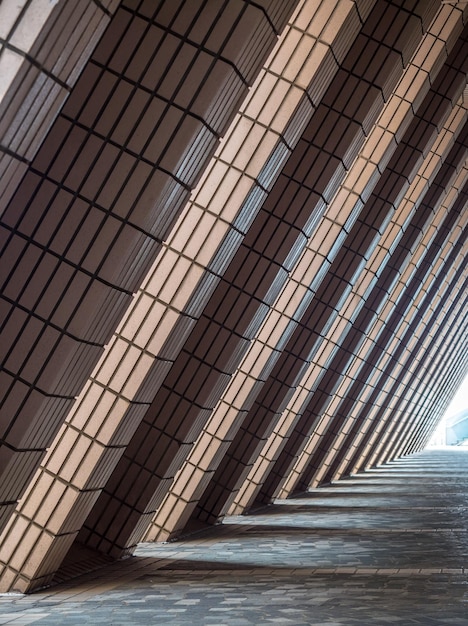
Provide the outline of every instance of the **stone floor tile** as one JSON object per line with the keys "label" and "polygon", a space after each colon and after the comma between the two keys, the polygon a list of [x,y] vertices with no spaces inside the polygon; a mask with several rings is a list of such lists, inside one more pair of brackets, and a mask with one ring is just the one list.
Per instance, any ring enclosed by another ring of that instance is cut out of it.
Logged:
{"label": "stone floor tile", "polygon": [[78,579],[26,596],[19,594],[0,595],[0,625],[75,626],[82,624],[181,626],[261,626],[271,624],[302,626],[417,626],[468,625],[468,536],[466,520],[468,509],[468,450],[431,450],[366,472],[323,489],[318,489],[259,510],[255,515],[229,517],[225,523],[174,543],[139,545],[135,556]]}

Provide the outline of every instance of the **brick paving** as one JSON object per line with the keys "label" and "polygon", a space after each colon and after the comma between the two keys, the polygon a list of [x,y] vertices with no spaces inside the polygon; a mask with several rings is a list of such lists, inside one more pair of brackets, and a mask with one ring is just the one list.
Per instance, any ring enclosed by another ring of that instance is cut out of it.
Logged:
{"label": "brick paving", "polygon": [[0,596],[0,624],[25,625],[53,625],[108,624],[119,626],[137,625],[254,626],[268,624],[300,626],[395,625],[409,626],[468,625],[468,450],[455,449],[429,450],[410,458],[399,460],[338,483],[265,508],[252,515],[230,518],[223,524],[180,541],[166,544],[141,544],[135,556],[74,580],[28,596],[7,594]]}

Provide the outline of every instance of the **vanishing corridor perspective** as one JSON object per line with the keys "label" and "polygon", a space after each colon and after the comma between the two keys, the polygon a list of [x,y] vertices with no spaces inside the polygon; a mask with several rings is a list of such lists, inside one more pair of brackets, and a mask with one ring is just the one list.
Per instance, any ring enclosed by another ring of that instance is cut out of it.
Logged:
{"label": "vanishing corridor perspective", "polygon": [[467,251],[468,195],[468,3],[429,0],[5,0],[0,5],[0,249],[0,360],[0,591],[31,591],[132,554],[138,543],[173,539],[253,509],[423,449],[468,369]]}

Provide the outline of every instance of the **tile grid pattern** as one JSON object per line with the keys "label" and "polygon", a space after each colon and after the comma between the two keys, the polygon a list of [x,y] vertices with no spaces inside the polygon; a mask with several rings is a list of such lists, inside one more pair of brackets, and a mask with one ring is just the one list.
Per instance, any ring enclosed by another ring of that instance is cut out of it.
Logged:
{"label": "tile grid pattern", "polygon": [[[300,407],[300,395],[307,397],[308,391],[313,385],[312,381],[320,375],[321,364],[317,363],[308,373],[304,383],[300,384],[278,423],[255,462],[235,502],[235,507],[231,509],[230,513],[240,513],[255,502],[257,492],[283,444],[289,435],[297,415],[296,407]],[[363,298],[376,281],[378,270],[390,253],[390,248],[395,246],[398,238],[404,231],[403,227],[410,214],[403,200],[379,242],[366,268],[367,276],[363,272],[358,283],[351,293],[348,302],[343,306],[338,317],[338,322],[328,333],[327,339],[331,341],[333,337],[346,330],[343,321],[349,325],[353,324],[357,307],[355,301],[364,284]],[[384,314],[389,315],[393,309],[387,305],[375,321],[373,327],[366,332],[366,338],[360,349],[356,352],[342,383],[332,398],[323,418],[314,428],[313,438],[320,436],[321,422],[331,422],[335,411],[339,409],[339,402],[346,399],[347,388],[357,379],[356,383],[367,378],[366,393],[372,388],[373,382],[365,375],[366,361],[366,350],[376,352],[379,345],[377,332],[381,332],[385,320]],[[423,253],[428,242],[424,241],[408,262],[416,268],[418,256]],[[407,193],[409,204],[416,187],[421,186],[421,176],[414,180]],[[430,152],[420,170],[427,176],[427,165],[434,155]],[[311,440],[304,447],[305,454],[310,455]],[[399,288],[405,284],[407,277],[403,274]],[[295,464],[304,467],[304,459],[300,458]],[[337,434],[343,434],[348,429],[340,427]],[[456,120],[461,109],[456,109],[453,116]],[[389,297],[391,302],[396,302],[398,298],[394,295]],[[348,405],[344,413],[352,415]],[[360,374],[358,367],[364,368],[364,374]],[[449,121],[447,130],[453,130]],[[426,179],[422,175],[422,180],[427,184]],[[448,132],[449,137],[453,137],[452,132]],[[467,173],[463,169],[463,177]],[[292,480],[286,476],[284,480]],[[354,392],[351,397],[356,398]],[[335,449],[335,445],[329,449]],[[465,115],[467,110],[463,109]]]}
{"label": "tile grid pattern", "polygon": [[[321,241],[321,235],[328,226],[330,230],[328,241],[329,251],[325,254],[327,273],[318,272],[322,282],[316,281],[311,285],[312,298],[306,298],[301,308],[299,324],[292,334],[283,338],[282,353],[265,373],[265,383],[249,402],[245,416],[232,440],[194,512],[194,517],[204,521],[212,521],[225,512],[226,508],[245,477],[249,467],[288,401],[288,396],[313,352],[306,339],[307,329],[298,340],[307,316],[314,307],[318,309],[312,326],[315,336],[324,331],[320,325],[330,325],[344,300],[348,284],[340,284],[340,274],[349,273],[345,280],[351,277],[353,267],[357,272],[362,256],[358,255],[351,260],[342,258],[344,239],[347,231],[352,229],[359,212],[355,207],[350,217],[346,211],[329,216],[324,206],[322,220],[313,236],[315,242]],[[297,149],[289,160],[284,175],[321,194],[319,204],[329,204],[337,191],[363,142],[368,131],[366,124],[375,121],[370,115],[376,115],[385,98],[387,84],[382,86],[382,92],[368,88],[370,78],[374,70],[373,66],[361,67],[359,59],[367,57],[371,47],[375,56],[386,68],[385,75],[395,80],[395,69],[401,66],[401,60],[386,46],[374,49],[370,35],[375,27],[376,16],[381,10],[376,6],[369,15],[353,45],[344,59],[339,73],[326,92]],[[359,104],[341,97],[340,85],[353,83],[353,93],[360,93]],[[357,123],[361,114],[356,112],[352,123],[346,118],[355,107],[372,112],[362,124]],[[415,25],[410,19],[406,25],[409,32]]]}
{"label": "tile grid pattern", "polygon": [[[242,413],[250,389],[257,389],[259,381],[263,376],[271,356],[281,347],[273,342],[284,341],[288,324],[294,325],[294,306],[311,293],[310,284],[310,275],[306,274],[301,280],[293,284],[298,293],[292,295],[288,302],[280,295],[280,303],[272,304],[259,332],[251,341],[246,353],[213,411],[186,460],[178,473],[174,483],[155,515],[146,535],[148,540],[163,539],[177,531],[184,523],[190,513],[189,506],[190,502],[194,502],[207,475],[219,458],[227,436]],[[314,15],[314,19],[306,22],[304,14],[309,5],[305,3],[298,10],[290,31],[286,34],[284,43],[285,57],[289,58],[289,49],[292,39],[297,38],[300,24],[307,27],[306,34],[317,33],[317,22],[323,25],[323,30],[317,34],[317,42],[318,54],[323,55],[324,44],[327,40],[327,31],[333,23],[335,37],[339,37],[344,29],[357,28],[355,15],[352,21],[348,15],[338,12],[335,16],[329,3],[321,4],[322,13],[330,12],[327,22],[320,13]],[[302,49],[312,63],[315,55],[308,53],[304,46],[298,46],[297,57]],[[272,69],[277,71],[281,67],[279,57],[272,60]],[[304,81],[304,72],[302,68],[296,80]],[[328,243],[323,241],[323,251],[318,255],[326,254]],[[284,313],[284,325],[280,325],[280,312]],[[334,49],[334,41],[329,49]],[[330,73],[329,82],[333,78]],[[269,319],[273,314],[274,320]],[[301,124],[305,126],[305,119]],[[265,329],[264,337],[261,333]]]}
{"label": "tile grid pattern", "polygon": [[[4,544],[9,544],[11,535],[19,532],[18,525],[24,526],[26,520],[34,520],[34,527],[45,519],[43,540],[50,542],[50,534],[67,534],[62,543],[69,542],[73,523],[79,528],[81,519],[95,499],[92,489],[97,492],[127,442],[130,433],[138,423],[135,415],[131,421],[128,406],[135,386],[139,384],[164,333],[165,328],[175,324],[169,313],[181,307],[182,294],[180,288],[171,301],[166,293],[170,285],[182,282],[176,275],[178,264],[174,260],[174,252],[180,254],[182,261],[189,258],[194,243],[189,241],[184,249],[178,252],[185,232],[192,231],[193,211],[201,211],[200,186],[195,190],[190,212],[186,209],[180,219],[174,234],[152,270],[117,331],[115,342],[110,344],[93,374],[93,383],[87,386],[66,421],[67,426],[60,432],[43,462],[44,472],[31,484],[18,512],[23,519],[11,524],[4,536]],[[215,158],[213,179],[218,180],[217,164],[222,162],[231,134],[238,129],[239,121],[235,120]],[[207,257],[206,239],[204,247],[194,259],[193,268],[202,267],[202,255]],[[147,327],[151,334],[139,357],[137,350],[144,340]],[[135,396],[137,409],[143,408],[144,395],[140,392]],[[214,244],[218,243],[220,227],[214,221],[213,234]],[[213,223],[212,215],[213,207],[208,203],[206,223]],[[62,455],[73,446],[76,453],[65,460]],[[160,310],[164,312],[160,324],[156,325],[155,318]],[[77,515],[73,520],[72,502],[75,496]],[[151,293],[152,282],[161,288],[159,292]],[[44,550],[36,535],[35,540],[36,550]],[[116,372],[111,369],[117,360],[121,365]],[[161,278],[167,268],[167,287]],[[154,297],[154,305],[150,309],[149,296]],[[74,444],[77,432],[81,432],[81,438]],[[202,219],[198,221],[198,228],[201,236]],[[122,426],[117,419],[118,413],[122,414]],[[226,193],[232,193],[232,186],[228,184]],[[292,105],[285,99],[285,106],[288,110]],[[94,467],[100,471],[100,475],[93,474]],[[196,282],[193,273],[188,282]],[[258,80],[266,81],[265,74]],[[312,57],[309,70],[314,66]],[[184,220],[189,223],[184,230]],[[58,547],[63,555],[63,545]],[[301,67],[302,76],[306,70]],[[135,319],[140,323],[137,329]],[[276,54],[274,62],[279,62]],[[154,376],[151,382],[154,389]],[[269,89],[272,84],[267,80]]]}
{"label": "tile grid pattern", "polygon": [[[429,246],[422,245],[420,249],[423,256],[419,260],[424,271],[422,271],[414,265],[408,276],[403,270],[400,275],[402,279],[390,296],[391,301],[398,302],[401,293],[406,298],[406,302],[400,298],[400,305],[389,318],[389,328],[383,328],[383,337],[377,335],[376,342],[381,346],[386,345],[390,347],[386,355],[391,358],[396,346],[406,331],[406,326],[415,316],[417,312],[411,298],[416,301],[430,289],[434,277],[430,273],[431,266],[435,264],[438,258],[449,259],[451,250],[457,245],[461,229],[467,225],[467,219],[460,212],[460,206],[455,206],[452,213],[447,214],[444,207],[435,218],[435,222],[440,221],[441,237],[434,236],[433,241],[428,240]],[[325,434],[317,445],[317,458],[312,456],[311,462],[317,468],[309,484],[314,486],[322,481],[328,482],[332,478],[328,473],[330,464],[334,456],[333,451],[342,446],[331,440],[334,436],[343,439],[348,431],[350,422],[346,423],[348,413],[351,407],[350,402],[345,400],[344,407],[334,408],[332,415],[327,415],[326,419],[330,425],[329,436]],[[415,243],[411,236],[402,238],[401,245],[404,255],[410,249],[414,247]],[[426,220],[428,214],[433,217],[430,205],[424,206],[424,201],[419,205],[417,218],[419,224],[426,208]],[[392,327],[400,324],[401,336],[390,334]],[[454,220],[458,220],[457,228],[453,227],[454,233],[445,228],[447,222],[453,225]],[[419,303],[419,310],[423,311],[427,304],[427,297]],[[418,236],[423,233],[415,228],[412,234],[409,229],[405,232]],[[411,258],[418,264],[418,256],[416,248]],[[380,405],[384,405],[383,393],[376,402]],[[355,385],[348,393],[352,399],[355,395]],[[396,377],[401,375],[395,367],[391,375]],[[403,313],[406,324],[400,323]],[[396,254],[402,254],[401,249],[396,248]],[[337,391],[338,398],[346,396]],[[360,409],[369,404],[367,400]],[[338,418],[331,421],[335,413]],[[445,271],[451,267],[445,264]],[[407,295],[406,290],[410,291],[411,297]],[[423,222],[422,229],[427,226]],[[412,358],[408,355],[407,362]],[[412,414],[410,408],[407,413]],[[381,275],[385,278],[385,272]],[[448,238],[447,234],[453,235]]]}
{"label": "tile grid pattern", "polygon": [[[368,418],[364,418],[364,422],[358,417],[352,430],[351,437],[353,438],[351,444],[343,446],[345,453],[341,469],[337,476],[341,475],[355,450],[371,425],[372,412]],[[451,190],[445,203],[447,210],[456,200],[457,190],[460,190],[460,185],[463,179],[452,181],[455,190]],[[420,336],[424,329],[424,325],[422,325],[420,330],[415,329],[412,340],[408,347],[414,346],[416,337]],[[433,281],[437,279],[437,268],[440,263],[440,259],[435,266],[431,270],[430,275]],[[438,296],[431,306],[434,309],[440,298]],[[375,391],[370,397],[369,401],[374,402]],[[463,169],[459,174],[463,177]],[[380,375],[377,370],[376,375]],[[425,291],[429,291],[429,287]],[[421,296],[427,298],[427,296]]]}
{"label": "tile grid pattern", "polygon": [[[240,487],[264,442],[294,394],[295,388],[307,369],[310,358],[317,350],[325,334],[342,308],[353,283],[361,273],[367,259],[371,255],[386,221],[390,219],[408,184],[407,176],[412,174],[407,161],[414,167],[422,158],[421,151],[414,146],[415,130],[426,124],[431,127],[434,122],[432,116],[440,117],[441,111],[431,107],[427,110],[427,101],[432,101],[430,91],[421,105],[421,110],[408,127],[398,147],[366,203],[357,214],[357,220],[352,227],[343,232],[338,253],[303,314],[301,323],[289,339],[263,387],[251,407],[198,503],[194,515],[202,520],[212,522],[225,513],[235,493]],[[342,371],[355,348],[353,335],[343,346],[343,351],[335,351],[336,343],[328,341],[326,345],[330,358],[314,383],[312,400],[299,417],[295,428],[262,486],[262,502],[267,502],[274,496],[277,483],[288,471],[287,464],[305,440],[329,397],[334,392]],[[455,95],[465,77],[461,69],[458,74],[458,85],[455,79],[450,87]],[[376,6],[375,13],[370,14],[369,20],[371,25],[380,8]],[[429,149],[431,137],[426,134],[427,142],[423,149]],[[447,100],[447,114],[452,110],[452,104]],[[406,26],[410,32],[414,25],[410,20]],[[334,97],[335,89],[331,86],[329,97]],[[354,51],[350,51],[350,57],[354,59]],[[297,167],[301,171],[302,160]],[[456,58],[455,48],[451,55]],[[326,93],[323,101],[328,102]]]}
{"label": "tile grid pattern", "polygon": [[[375,191],[368,202],[370,212],[374,206],[379,206],[381,211],[389,200],[391,206],[387,206],[387,210],[392,211],[392,202],[398,204],[402,198],[397,194],[403,194],[408,184],[406,174],[409,169],[407,161],[408,156],[417,162],[422,156],[418,149],[411,152],[411,144],[414,149],[414,133],[426,124],[430,130],[436,122],[430,115],[440,116],[440,110],[431,109],[424,105],[433,100],[428,94],[421,104],[421,114],[423,119],[415,118],[407,128],[398,149],[394,154]],[[330,395],[330,390],[334,393],[335,389],[334,385],[338,378],[340,363],[340,353],[334,357],[336,363],[333,370],[331,364],[327,370],[322,372],[322,379],[317,387],[306,411],[300,417],[296,426],[296,434],[290,436],[276,463],[277,467],[273,469],[262,489],[265,500],[273,495],[279,483],[288,472],[288,467],[294,460],[304,441],[308,439],[316,423],[316,419],[322,414]],[[391,196],[386,200],[385,193],[385,178],[387,181]],[[458,50],[454,49],[452,53],[452,58],[456,59]],[[442,78],[446,74],[442,72],[439,76],[439,82],[443,83]],[[463,84],[464,78],[461,72],[459,87]],[[428,117],[424,122],[424,116],[427,112]],[[347,343],[344,348],[346,360],[346,352]],[[456,93],[457,87],[452,83]],[[452,105],[448,103],[449,111]],[[305,479],[304,486],[308,484]]]}
{"label": "tile grid pattern", "polygon": [[[190,449],[192,444],[257,331],[272,301],[286,280],[288,267],[306,240],[305,234],[316,225],[308,221],[300,230],[300,224],[292,224],[293,216],[281,217],[283,210],[272,191],[252,223],[240,246],[224,272],[222,281],[218,283],[203,311],[155,396],[150,409],[134,435],[77,539],[87,545],[116,555],[131,551],[142,536],[178,468]],[[294,213],[301,208],[305,199],[298,195],[298,201],[289,212]],[[314,203],[322,204],[315,191],[306,189]],[[119,527],[114,521],[116,516],[125,518],[126,522]],[[131,481],[145,487],[138,490],[131,487]],[[301,224],[313,208],[312,204],[301,219]],[[282,181],[274,184],[273,189],[282,189]],[[299,187],[295,181],[291,181],[293,191]],[[178,417],[177,421],[171,418],[175,411]],[[132,480],[122,481],[124,475]]]}
{"label": "tile grid pattern", "polygon": [[[357,472],[356,466],[352,465],[356,451],[367,432],[372,432],[371,428],[376,424],[380,424],[378,418],[380,413],[387,408],[385,403],[380,404],[372,402],[376,405],[373,410],[365,416],[365,423],[356,428],[358,435],[350,446],[346,449],[347,455],[343,460],[343,467],[340,468],[340,476],[344,474]],[[443,303],[436,322],[439,326],[447,320],[447,326],[455,320],[463,309],[463,300],[457,304],[457,307],[453,311],[453,301],[450,296],[447,304],[442,297],[440,301]],[[297,472],[290,477],[290,484],[285,485],[280,497],[287,497],[292,491],[306,488],[306,481],[300,483],[301,477],[303,476],[304,468],[299,467]],[[439,345],[431,346],[431,350],[427,351],[423,345],[419,351],[426,354],[429,361],[440,356]],[[466,284],[466,278],[458,276],[458,280],[453,284],[448,283],[446,291],[450,293],[450,286],[452,289],[464,289]],[[445,333],[440,333],[441,340],[445,339]],[[362,452],[356,454],[356,458],[360,459]],[[377,385],[375,394],[380,388]],[[307,454],[303,459],[307,462]],[[419,332],[416,326],[415,333]],[[401,396],[396,397],[402,400]],[[410,332],[414,331],[411,327]],[[442,296],[445,290],[442,290]]]}
{"label": "tile grid pattern", "polygon": [[[116,421],[116,401],[112,405],[112,425],[103,424],[102,417],[99,413],[99,405],[93,411],[93,423],[84,426],[80,421],[82,416],[88,416],[89,404],[95,404],[97,395],[113,386],[116,393],[130,398],[131,383],[120,370],[114,373],[114,381],[120,380],[120,388],[108,378],[108,363],[116,360],[116,354],[107,354],[101,361],[101,369],[93,376],[98,384],[92,389],[88,388],[81,403],[87,402],[84,407],[79,404],[67,420],[72,430],[80,428],[89,436],[82,441],[82,446],[75,444],[76,456],[68,457],[65,468],[62,453],[70,448],[74,436],[63,429],[44,462],[44,471],[41,480],[36,482],[26,495],[19,512],[24,519],[34,519],[35,527],[42,516],[36,507],[50,515],[51,508],[47,505],[49,500],[53,503],[61,492],[59,504],[52,506],[52,513],[45,525],[47,541],[50,541],[50,533],[57,534],[67,529],[68,536],[64,539],[70,541],[70,523],[79,524],[79,518],[66,523],[60,513],[60,509],[70,516],[69,510],[75,489],[87,489],[83,498],[77,500],[78,515],[82,514],[85,505],[92,506],[93,496],[90,492],[91,485],[97,490],[99,477],[92,475],[93,461],[99,450],[99,446],[91,447],[91,439],[94,435],[99,443],[105,443],[105,436],[114,446],[117,442],[121,447],[125,443],[124,434],[112,433],[111,429]],[[155,350],[154,345],[147,345],[142,359],[136,360],[128,357],[131,378],[136,380],[141,379],[143,369],[146,364],[144,357],[149,360],[149,354]],[[109,472],[109,466],[119,453],[119,449],[113,450],[112,445],[106,459],[99,461]],[[19,524],[12,524],[5,535],[5,543],[9,544],[9,537],[18,531]],[[128,312],[122,325],[124,330],[129,324],[130,330],[136,327]],[[153,274],[161,283],[161,264],[156,262]],[[170,280],[174,282],[174,261],[171,256],[166,263],[171,270]],[[157,327],[157,331],[152,330],[155,338],[152,344],[159,340],[163,330]],[[182,238],[180,223],[172,240]],[[65,482],[71,482],[72,489],[63,494]],[[109,410],[109,406],[102,399],[100,403],[104,410]],[[36,550],[44,550],[36,536]],[[168,249],[176,250],[178,244],[170,242]],[[136,353],[135,344],[128,343],[129,349]],[[59,480],[54,483],[50,477],[57,473]],[[229,131],[223,144],[229,146]],[[121,353],[117,355],[122,362],[126,355]],[[155,310],[151,313],[153,329]],[[220,150],[222,158],[225,151],[224,145]],[[44,491],[48,492],[48,500],[44,499]],[[149,294],[147,286],[142,297]],[[82,463],[82,457],[86,455],[86,464]],[[184,251],[184,256],[188,257],[189,251]],[[181,296],[180,291],[176,295],[180,301]],[[120,338],[124,336],[123,331],[119,331]],[[194,191],[195,201],[197,200],[197,191]],[[154,280],[151,275],[146,282]],[[142,314],[149,315],[146,308]],[[141,393],[138,397],[140,404],[142,399]],[[120,404],[125,407],[122,397]],[[134,342],[139,339],[130,337]],[[75,466],[74,475],[70,474]],[[206,255],[205,246],[202,253]],[[176,301],[170,304],[175,307]],[[141,333],[140,326],[137,333]],[[192,215],[189,220],[194,220]],[[87,502],[82,501],[87,497]],[[97,428],[101,429],[96,433]],[[134,316],[138,317],[138,312]]]}
{"label": "tile grid pattern", "polygon": [[0,197],[0,215],[5,210],[11,197],[45,137],[50,125],[68,96],[81,70],[101,36],[118,4],[116,0],[101,3],[83,2],[76,6],[70,4],[29,0],[20,2],[4,2],[0,8],[0,74],[2,78],[0,89],[0,170],[2,178],[2,187]]}
{"label": "tile grid pattern", "polygon": [[[331,407],[298,478],[306,487],[312,479],[326,480],[347,450],[347,409],[355,394],[354,377],[362,376],[366,392],[377,384],[382,406],[390,388],[395,394],[378,422],[363,414],[368,431],[346,463],[363,466],[419,449],[467,362],[461,361],[468,331],[462,317],[464,221],[449,222],[466,202],[462,151],[455,156],[467,106],[455,104],[466,86],[466,9],[422,0],[403,10],[394,3],[365,0],[160,1],[132,0],[49,5],[36,0],[17,3],[5,23],[4,52],[22,57],[1,105],[11,104],[2,122],[11,147],[1,152],[9,176],[0,228],[2,261],[2,357],[0,415],[1,442],[0,589],[30,590],[85,570],[132,552],[151,524],[147,539],[166,537],[218,521],[235,501],[239,511],[272,499],[308,440],[318,414]],[[296,421],[272,449],[269,437],[283,415],[297,407],[296,387],[306,395]],[[359,362],[375,343],[387,375],[385,381]],[[405,312],[401,327],[419,331],[399,348],[390,307]],[[269,461],[251,491],[240,492],[260,453]],[[454,247],[445,264],[431,256],[436,245],[443,251],[449,236]],[[28,97],[34,100],[43,117],[22,117]],[[402,353],[405,366],[395,368]],[[445,370],[434,369],[445,358]]]}
{"label": "tile grid pattern", "polygon": [[[366,423],[362,424],[357,424],[352,433],[353,441],[346,453],[340,461],[340,465],[333,479],[337,479],[345,473],[356,471],[356,466],[352,464],[353,455],[356,451],[360,443],[368,431],[372,426],[372,418],[375,417],[371,413]],[[439,331],[441,323],[445,318],[446,311],[442,310],[441,315],[434,330]],[[462,361],[457,360],[457,366],[463,374],[466,369],[466,364]],[[466,283],[462,280],[458,282],[456,288],[463,289]],[[406,417],[402,409],[400,412],[400,419],[406,423]],[[439,355],[439,359],[436,359],[436,363],[441,363],[440,354],[436,349],[435,356]],[[449,394],[444,403],[444,409],[451,398]],[[459,315],[462,309],[458,307],[455,311],[455,315]],[[416,412],[416,419],[420,417],[418,412]],[[447,340],[445,333],[441,336]],[[463,331],[461,327],[459,337]],[[387,456],[391,458],[390,451]],[[447,307],[448,311],[450,311],[450,307]]]}
{"label": "tile grid pattern", "polygon": [[[412,398],[407,399],[404,395],[399,395],[392,404],[391,408],[397,411],[392,413],[387,413],[386,419],[381,421],[376,420],[374,424],[375,428],[370,431],[370,440],[365,440],[363,449],[357,449],[353,458],[350,464],[356,463],[356,465],[352,465],[353,471],[358,471],[370,466],[369,455],[373,453],[384,435],[383,426],[393,429],[398,427],[399,408],[405,409],[405,405],[401,403],[411,402]],[[462,313],[463,309],[464,299],[454,302],[455,299],[449,301],[446,310],[449,315],[449,319],[445,326],[451,332],[451,325],[455,324]],[[427,362],[432,364],[436,355],[441,358],[440,348],[445,334],[441,333],[430,344],[431,351],[422,351],[424,358]],[[465,276],[460,280],[462,272],[459,272],[456,278],[456,286],[465,292],[467,285]],[[441,318],[443,324],[445,321],[444,310],[441,311],[443,305],[439,302],[439,311],[437,311]],[[466,332],[465,322],[462,317],[460,324],[460,333]],[[430,385],[431,377],[428,375],[427,380]],[[397,382],[394,387],[400,387]],[[444,380],[438,384],[445,384]],[[390,420],[390,425],[386,422]]]}
{"label": "tile grid pattern", "polygon": [[[450,346],[443,345],[441,341],[442,337],[440,335],[435,342],[435,348],[438,352],[433,351],[433,359],[431,363],[427,363],[426,374],[425,378],[422,382],[428,386],[433,395],[438,386],[445,385],[452,375],[452,370],[461,368],[461,371],[466,372],[467,366],[467,362],[464,352],[461,348],[460,343],[460,337],[466,333],[466,318],[463,317],[463,312],[466,308],[467,300],[462,297],[460,301],[465,305],[459,311],[460,324],[454,323],[445,337],[446,341],[450,342]],[[390,432],[390,444],[395,443],[397,447],[403,446],[408,447],[413,445],[412,439],[409,435],[408,429],[414,427],[414,422],[425,420],[429,409],[423,405],[421,409],[413,416],[409,420],[401,419],[399,424],[395,424],[394,432]],[[440,367],[444,362],[443,356],[453,364],[448,371],[445,380],[441,381],[439,380],[436,386],[430,384],[437,367]],[[375,458],[384,459],[394,453],[392,449],[387,446],[383,446],[383,453],[375,455]],[[468,286],[467,281],[460,287],[465,294]],[[417,393],[420,393],[419,381],[415,385]],[[444,404],[447,406],[447,400]]]}
{"label": "tile grid pattern", "polygon": [[[277,38],[273,22],[280,28],[295,3],[269,2],[265,8],[240,1],[231,3],[232,12],[211,11],[209,3],[187,4],[122,3],[89,61],[4,214],[2,225],[2,302],[6,318],[3,327],[2,423],[4,472],[8,479],[1,482],[6,521],[88,375],[151,261],[218,140],[236,110],[236,106]],[[99,443],[75,433],[75,445],[70,441],[70,472],[75,458],[99,455]],[[35,540],[17,549],[8,578],[26,562]],[[85,491],[74,519],[62,530],[65,535],[73,522],[79,526],[83,511],[95,495]],[[66,481],[57,483],[51,497],[74,495]],[[97,472],[107,473],[104,462]],[[35,568],[33,558],[27,567]]]}

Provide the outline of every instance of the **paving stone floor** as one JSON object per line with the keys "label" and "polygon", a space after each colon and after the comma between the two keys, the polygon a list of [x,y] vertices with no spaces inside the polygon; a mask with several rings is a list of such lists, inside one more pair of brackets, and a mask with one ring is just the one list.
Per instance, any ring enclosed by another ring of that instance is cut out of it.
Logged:
{"label": "paving stone floor", "polygon": [[29,595],[0,594],[0,624],[46,626],[91,624],[173,626],[256,626],[260,625],[309,626],[405,626],[468,625],[468,449],[456,448],[440,450],[432,449],[286,501],[282,501],[248,516],[228,518],[224,524],[174,543],[140,545],[135,556],[62,585]]}

